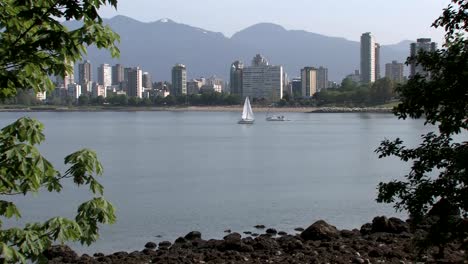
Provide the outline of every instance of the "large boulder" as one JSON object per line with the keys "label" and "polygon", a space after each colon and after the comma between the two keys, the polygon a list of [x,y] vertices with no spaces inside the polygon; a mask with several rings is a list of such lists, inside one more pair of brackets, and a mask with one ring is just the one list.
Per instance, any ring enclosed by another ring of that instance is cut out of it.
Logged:
{"label": "large boulder", "polygon": [[188,240],[202,239],[201,238],[201,233],[198,231],[191,231],[193,232],[189,232],[184,238]]}
{"label": "large boulder", "polygon": [[155,249],[157,246],[157,244],[153,242],[148,242],[145,244],[145,248],[151,249]]}
{"label": "large boulder", "polygon": [[54,245],[49,248],[44,252],[44,256],[49,260],[57,259],[61,259],[62,262],[67,263],[77,262],[78,257],[77,253],[72,250],[69,246],[65,245]]}
{"label": "large boulder", "polygon": [[336,227],[327,223],[323,220],[318,220],[320,221],[315,222],[300,234],[300,237],[305,240],[331,240],[331,239],[339,237],[339,232]]}
{"label": "large boulder", "polygon": [[380,217],[375,217],[372,222],[371,231],[373,233],[381,232],[397,234],[409,231],[409,227],[407,223],[397,218],[392,218],[388,219],[384,216],[378,216]]}

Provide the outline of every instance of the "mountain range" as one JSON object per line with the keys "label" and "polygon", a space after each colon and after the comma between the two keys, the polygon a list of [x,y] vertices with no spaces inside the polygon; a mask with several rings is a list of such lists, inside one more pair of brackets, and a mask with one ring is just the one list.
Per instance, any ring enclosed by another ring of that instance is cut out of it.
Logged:
{"label": "mountain range", "polygon": [[[127,67],[134,66],[141,66],[143,70],[150,73],[154,81],[171,80],[171,67],[178,62],[186,65],[188,78],[207,77],[215,75],[228,81],[230,65],[237,60],[243,61],[246,66],[250,65],[252,59],[257,53],[261,54],[273,65],[282,65],[290,78],[300,76],[300,69],[305,66],[322,66],[328,68],[329,80],[339,82],[347,75],[359,69],[360,43],[338,37],[332,37],[300,30],[287,30],[279,25],[267,23],[256,24],[238,32],[229,38],[218,32],[214,32],[164,19],[148,23],[138,21],[128,17],[119,15],[103,21],[121,36],[121,41],[118,46],[121,52],[120,59],[112,59],[109,52],[90,46],[86,56],[93,65],[93,77],[99,64],[106,63],[112,64],[121,63]],[[384,65],[394,60],[404,62],[409,54],[409,45],[412,41],[406,40],[397,44],[381,46],[381,76],[385,74]],[[77,26],[76,22],[68,22],[64,25],[72,28]]]}

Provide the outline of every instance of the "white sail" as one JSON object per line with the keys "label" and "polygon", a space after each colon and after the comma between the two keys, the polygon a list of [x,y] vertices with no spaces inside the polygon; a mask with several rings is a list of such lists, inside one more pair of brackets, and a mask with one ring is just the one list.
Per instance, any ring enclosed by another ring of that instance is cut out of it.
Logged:
{"label": "white sail", "polygon": [[254,116],[251,106],[250,102],[248,98],[249,97],[246,97],[246,101],[245,105],[247,105],[246,110],[247,108],[246,115],[246,119],[249,120],[254,120]]}
{"label": "white sail", "polygon": [[241,118],[242,119],[238,122],[241,124],[252,124],[254,120],[254,116],[250,103],[248,96],[246,99],[244,103],[243,110]]}

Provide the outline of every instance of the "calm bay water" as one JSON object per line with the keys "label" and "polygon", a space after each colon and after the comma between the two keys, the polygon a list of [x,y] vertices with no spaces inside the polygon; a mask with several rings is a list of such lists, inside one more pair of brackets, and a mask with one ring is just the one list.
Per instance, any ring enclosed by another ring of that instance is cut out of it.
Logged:
{"label": "calm bay water", "polygon": [[[376,203],[376,186],[380,182],[403,176],[409,166],[393,158],[379,159],[374,152],[382,139],[400,137],[412,146],[419,142],[419,135],[429,131],[422,120],[399,120],[391,114],[321,114],[287,113],[288,122],[266,122],[262,113],[257,114],[255,125],[237,125],[240,113],[226,112],[45,112],[41,113],[0,113],[0,127],[4,126],[25,115],[36,118],[45,124],[46,142],[39,147],[42,153],[63,172],[63,158],[74,151],[86,147],[96,151],[105,169],[104,177],[99,179],[105,185],[105,197],[117,207],[117,224],[102,227],[100,240],[89,248],[74,246],[80,252],[105,252],[141,250],[147,241],[173,240],[193,230],[200,230],[204,238],[221,238],[225,229],[241,232],[253,231],[253,225],[260,224],[290,232],[296,227],[306,227],[317,220],[323,219],[339,228],[357,228],[377,215],[399,216],[391,206]],[[89,192],[82,188],[78,189],[68,181],[62,194],[39,193],[32,201],[30,196],[14,198],[23,212],[24,221],[36,221],[59,215],[73,216],[78,204],[90,198]]]}

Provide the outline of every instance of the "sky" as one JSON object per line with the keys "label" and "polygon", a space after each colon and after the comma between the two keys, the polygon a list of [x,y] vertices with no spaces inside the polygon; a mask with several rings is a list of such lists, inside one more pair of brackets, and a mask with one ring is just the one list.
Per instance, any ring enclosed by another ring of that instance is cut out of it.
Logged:
{"label": "sky", "polygon": [[101,17],[110,18],[116,15],[124,15],[143,22],[151,22],[166,18],[185,24],[216,32],[220,32],[229,37],[241,30],[258,23],[267,22],[278,24],[289,30],[303,30],[328,36],[343,37],[349,40],[359,41],[361,33],[372,32],[378,42],[385,45],[398,43],[403,40],[414,40],[418,38],[428,37],[439,43],[443,40],[443,30],[431,28],[432,22],[442,13],[442,9],[449,4],[451,0],[302,0],[150,0],[118,0],[117,10],[109,7],[104,7],[99,10]]}

